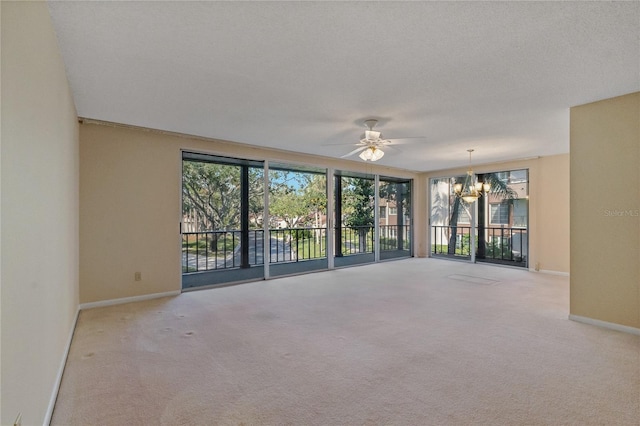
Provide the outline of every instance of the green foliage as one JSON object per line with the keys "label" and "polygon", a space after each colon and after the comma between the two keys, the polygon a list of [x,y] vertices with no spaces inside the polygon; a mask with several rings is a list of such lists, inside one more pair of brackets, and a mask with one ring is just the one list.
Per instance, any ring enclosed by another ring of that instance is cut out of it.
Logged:
{"label": "green foliage", "polygon": [[[183,162],[183,215],[193,217],[198,225],[196,231],[227,230],[240,230],[241,204],[241,166],[203,162],[190,160]],[[282,170],[270,170],[270,215],[278,220],[282,220],[291,228],[303,226],[318,226],[320,215],[326,214],[326,176],[319,174]],[[261,168],[249,167],[249,209],[250,229],[258,229],[262,227],[262,221],[264,201],[264,172]]]}
{"label": "green foliage", "polygon": [[343,178],[343,215],[345,216],[344,225],[351,227],[365,227],[374,225],[374,181],[370,179],[358,178]]}
{"label": "green foliage", "polygon": [[311,229],[307,229],[301,228],[303,229],[297,229],[296,232],[296,238],[299,240],[304,240],[312,238],[312,231]]}
{"label": "green foliage", "polygon": [[[503,199],[513,199],[517,198],[517,194],[508,184],[506,180],[501,179],[497,173],[487,173],[482,176],[480,180],[491,185],[491,189],[490,193]],[[462,209],[468,209],[467,204],[462,201],[459,197],[453,195],[453,202],[451,206],[449,221],[449,225],[452,231],[449,240],[449,254],[459,254],[457,249],[453,250],[456,244],[458,222]],[[448,200],[445,199],[445,195],[438,192],[436,195],[432,210],[432,217],[442,217],[442,212],[446,209]],[[453,177],[450,186],[452,189],[456,183],[464,183],[467,175]],[[478,238],[482,239],[482,235]]]}
{"label": "green foliage", "polygon": [[194,234],[183,235],[183,242],[182,247],[185,252],[190,255],[209,256],[217,255],[217,257],[223,257],[233,251],[236,245],[239,244],[239,235],[237,232],[234,239],[234,233],[208,233],[204,234],[199,234],[197,239]]}
{"label": "green foliage", "polygon": [[[305,232],[299,234],[299,238],[295,242],[295,249],[298,260],[314,259],[321,258],[326,256],[326,246],[323,244],[323,240],[317,241],[311,236],[311,230],[305,230]],[[304,234],[305,238],[302,238]]]}
{"label": "green foliage", "polygon": [[487,173],[483,175],[483,182],[488,182],[491,186],[490,194],[497,195],[503,199],[508,199],[510,200],[519,198],[518,197],[517,193],[508,185],[507,181],[502,179],[495,173]]}
{"label": "green foliage", "polygon": [[434,245],[431,251],[435,254],[454,254],[460,256],[469,256],[470,254],[468,249],[468,245],[463,248],[459,245],[457,245],[453,253],[449,253],[448,246],[449,245]]}
{"label": "green foliage", "polygon": [[[198,227],[197,231],[239,229],[240,225],[241,203],[241,170],[239,166],[195,161],[183,161],[183,216],[191,215],[197,218]],[[251,167],[249,171],[249,209],[254,221],[259,227],[258,218],[262,215],[263,195],[263,170]]]}
{"label": "green foliage", "polygon": [[402,212],[409,212],[411,207],[410,205],[411,201],[410,186],[409,182],[395,182],[380,180],[379,193],[380,200],[386,200],[393,201],[396,205],[399,214]]}
{"label": "green foliage", "polygon": [[461,236],[460,241],[456,243],[456,254],[465,255],[465,256],[470,255],[470,234],[466,234]]}
{"label": "green foliage", "polygon": [[[502,242],[501,240],[497,238],[486,244],[486,258],[505,259],[510,259],[514,257],[510,246],[509,239],[505,238]],[[519,255],[517,260],[522,260]]]}
{"label": "green foliage", "polygon": [[270,180],[270,201],[269,210],[270,216],[284,221],[289,229],[304,226],[316,226],[320,214],[326,214],[326,179],[324,175],[291,171],[271,171]]}

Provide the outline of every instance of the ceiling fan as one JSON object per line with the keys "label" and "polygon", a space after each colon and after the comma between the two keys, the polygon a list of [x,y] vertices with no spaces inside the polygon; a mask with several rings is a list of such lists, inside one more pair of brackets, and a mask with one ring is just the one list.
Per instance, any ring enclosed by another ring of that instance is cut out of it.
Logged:
{"label": "ceiling fan", "polygon": [[392,144],[393,139],[384,139],[381,132],[373,130],[378,121],[375,119],[369,119],[364,121],[364,125],[369,129],[365,131],[364,136],[360,141],[355,144],[357,148],[347,154],[340,157],[345,158],[360,152],[359,157],[365,161],[376,161],[382,158],[385,153],[381,148],[386,147]]}

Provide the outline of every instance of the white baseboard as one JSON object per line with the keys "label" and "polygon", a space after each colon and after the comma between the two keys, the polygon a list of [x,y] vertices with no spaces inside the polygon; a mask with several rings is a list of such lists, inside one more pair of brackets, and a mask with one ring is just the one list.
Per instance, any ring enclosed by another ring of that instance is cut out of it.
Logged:
{"label": "white baseboard", "polygon": [[552,275],[562,276],[569,277],[570,275],[571,274],[567,272],[548,270],[542,270],[542,269],[537,271],[533,270],[536,272]]}
{"label": "white baseboard", "polygon": [[627,333],[640,336],[640,328],[637,328],[614,323],[604,321],[575,315],[569,315],[569,319],[574,321],[605,328],[613,330]]}
{"label": "white baseboard", "polygon": [[76,311],[65,347],[60,366],[59,367],[54,386],[47,409],[43,423],[43,426],[47,426],[50,424],[62,379],[73,337],[79,316],[80,309],[78,308]]}
{"label": "white baseboard", "polygon": [[182,293],[179,289],[175,291],[166,292],[162,293],[156,293],[144,295],[115,299],[106,300],[102,301],[85,303],[79,305],[80,310],[102,307],[147,300],[164,297],[176,296]]}

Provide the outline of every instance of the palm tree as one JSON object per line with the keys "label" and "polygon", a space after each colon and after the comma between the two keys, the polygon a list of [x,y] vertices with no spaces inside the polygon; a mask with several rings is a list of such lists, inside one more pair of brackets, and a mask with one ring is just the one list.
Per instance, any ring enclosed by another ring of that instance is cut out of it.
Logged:
{"label": "palm tree", "polygon": [[433,179],[431,190],[432,200],[431,211],[430,215],[432,223],[445,224],[449,217],[450,191],[450,179],[446,179],[446,191],[439,187],[442,182],[442,179]]}
{"label": "palm tree", "polygon": [[[478,175],[478,180],[489,183],[491,187],[490,193],[503,199],[513,199],[517,198],[517,194],[513,189],[508,186],[507,182],[499,177],[497,173],[486,173],[482,175]],[[455,250],[457,238],[458,219],[460,214],[461,208],[467,208],[467,203],[463,201],[460,197],[455,196],[451,210],[451,215],[449,221],[450,232],[448,250],[448,254],[455,254]],[[478,255],[484,258],[486,243],[484,230],[485,226],[485,218],[484,216],[487,194],[478,198],[478,243]],[[454,178],[453,184],[458,183],[464,183],[466,176],[459,176]]]}
{"label": "palm tree", "polygon": [[[490,193],[504,200],[506,199],[510,200],[517,199],[518,197],[517,193],[509,186],[506,180],[502,179],[495,173],[487,173],[482,176],[479,176],[478,179],[488,183],[491,185]],[[486,220],[485,215],[487,196],[483,196],[478,199],[478,218],[477,222],[478,238],[478,248],[476,256],[478,258],[485,258],[486,252],[486,241],[485,226]]]}

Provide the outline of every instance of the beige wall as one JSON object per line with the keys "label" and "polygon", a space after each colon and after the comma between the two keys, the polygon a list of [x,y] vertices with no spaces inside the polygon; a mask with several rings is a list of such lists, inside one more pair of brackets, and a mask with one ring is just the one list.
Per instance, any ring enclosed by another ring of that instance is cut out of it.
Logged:
{"label": "beige wall", "polygon": [[[473,166],[476,173],[483,173],[522,169],[529,169],[529,268],[548,272],[568,274],[570,269],[569,248],[569,154],[565,154],[525,160]],[[466,168],[458,168],[428,173],[421,175],[429,191],[429,187],[427,183],[430,178],[462,175],[466,173]],[[429,200],[430,195],[427,196],[423,222],[428,223]],[[428,237],[425,241],[426,250],[428,250]]]}
{"label": "beige wall", "polygon": [[[181,218],[181,149],[190,150],[241,158],[289,162],[293,164],[304,164],[398,177],[415,178],[414,173],[361,162],[338,160],[279,151],[226,142],[209,140],[121,126],[87,122],[80,126],[80,249],[80,302],[86,303],[181,290],[181,274],[179,226]],[[135,272],[141,272],[142,280],[137,282],[133,279]]]}
{"label": "beige wall", "polygon": [[571,108],[571,287],[570,310],[572,315],[634,327],[640,327],[640,92],[628,95]]}
{"label": "beige wall", "polygon": [[20,411],[23,425],[36,425],[45,422],[78,306],[78,128],[75,110],[46,3],[42,2],[3,2],[1,6],[1,87],[2,91],[1,146],[1,196],[2,212],[1,235],[1,405],[0,424],[11,425]]}
{"label": "beige wall", "polygon": [[[80,279],[80,302],[87,303],[180,290],[180,242],[179,238],[181,149],[244,158],[287,162],[401,177],[414,178],[414,205],[416,241],[416,255],[423,257],[428,254],[428,196],[428,178],[466,170],[453,170],[421,175],[368,163],[345,161],[265,149],[227,142],[209,140],[128,127],[87,121],[80,129],[81,148]],[[569,154],[477,167],[478,172],[526,168],[530,169],[530,265],[547,271],[569,273]],[[142,272],[142,281],[135,282],[134,273]]]}
{"label": "beige wall", "polygon": [[536,237],[537,242],[536,249],[537,264],[540,270],[549,271],[570,272],[570,154],[562,155],[543,157],[538,160],[537,189],[535,204],[538,227]]}

